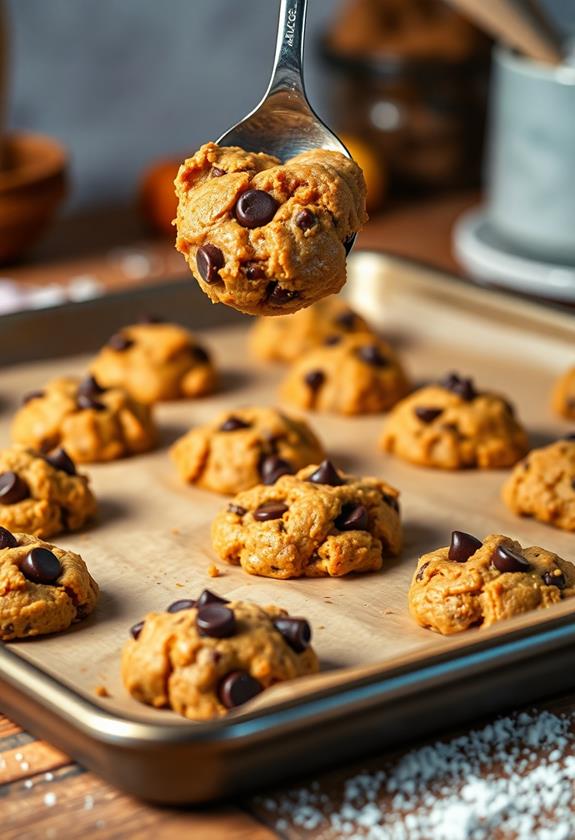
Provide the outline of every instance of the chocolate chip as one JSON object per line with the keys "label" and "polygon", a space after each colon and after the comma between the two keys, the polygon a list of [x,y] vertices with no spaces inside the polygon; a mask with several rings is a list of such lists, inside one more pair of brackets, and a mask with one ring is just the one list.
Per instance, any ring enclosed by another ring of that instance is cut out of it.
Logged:
{"label": "chocolate chip", "polygon": [[255,263],[247,263],[245,269],[245,273],[248,280],[253,280],[260,279],[265,277],[265,270],[260,266]]}
{"label": "chocolate chip", "polygon": [[200,607],[210,604],[225,604],[229,603],[229,600],[225,598],[218,595],[210,590],[206,589],[200,595],[197,602],[197,606]]}
{"label": "chocolate chip", "polygon": [[282,475],[293,474],[294,468],[290,462],[275,455],[269,455],[262,460],[259,466],[259,469],[263,484],[268,485],[274,484]]}
{"label": "chocolate chip", "polygon": [[382,497],[384,501],[387,505],[391,507],[399,513],[400,509],[398,498],[389,494],[382,492]]}
{"label": "chocolate chip", "polygon": [[281,502],[270,502],[262,505],[253,512],[253,516],[255,520],[263,522],[277,519],[282,517],[284,513],[288,511],[288,506]]}
{"label": "chocolate chip", "polygon": [[329,335],[324,341],[324,346],[335,346],[341,343],[342,339],[341,335]]}
{"label": "chocolate chip", "polygon": [[426,570],[429,565],[429,561],[424,563],[419,567],[419,568],[416,575],[416,579],[417,581],[421,581],[422,580],[424,575],[424,571]]}
{"label": "chocolate chip", "polygon": [[414,412],[418,419],[427,424],[431,423],[440,416],[443,412],[443,408],[437,408],[421,406],[417,406],[414,408]]}
{"label": "chocolate chip", "polygon": [[172,602],[167,608],[167,613],[174,613],[190,609],[196,607],[196,601],[191,599],[182,599]]}
{"label": "chocolate chip", "polygon": [[233,611],[224,605],[217,603],[210,603],[206,605],[199,607],[196,618],[196,625],[200,635],[216,638],[227,638],[233,636],[236,632],[236,621]]}
{"label": "chocolate chip", "polygon": [[240,506],[233,503],[229,503],[227,507],[228,512],[233,513],[239,516],[243,516],[247,513],[246,509]]}
{"label": "chocolate chip", "polygon": [[271,305],[280,306],[300,297],[300,293],[296,291],[286,289],[280,286],[277,281],[272,281],[267,285],[265,301]]}
{"label": "chocolate chip", "polygon": [[45,460],[53,467],[58,470],[62,471],[71,476],[76,475],[76,467],[73,461],[63,448],[59,448],[45,456]]}
{"label": "chocolate chip", "polygon": [[366,363],[376,367],[385,367],[389,365],[389,360],[382,355],[380,349],[375,345],[366,345],[358,348],[356,352],[359,358]]}
{"label": "chocolate chip", "polygon": [[5,528],[0,526],[0,549],[13,548],[18,546],[18,542],[13,534],[9,530]]}
{"label": "chocolate chip", "polygon": [[348,310],[343,312],[336,316],[335,321],[339,326],[346,330],[352,330],[356,327],[357,316],[352,310]]}
{"label": "chocolate chip", "polygon": [[106,409],[106,406],[101,402],[97,400],[93,397],[83,393],[78,393],[77,398],[77,404],[78,408],[83,409],[91,409],[97,411],[102,411]]}
{"label": "chocolate chip", "polygon": [[22,404],[24,405],[28,403],[33,400],[44,397],[45,392],[41,390],[34,390],[25,394],[22,398]]}
{"label": "chocolate chip", "polygon": [[78,384],[77,395],[84,395],[90,397],[94,397],[99,395],[106,390],[102,387],[92,375],[88,375]]}
{"label": "chocolate chip", "polygon": [[565,588],[567,584],[565,576],[559,569],[556,569],[552,571],[546,571],[542,576],[543,581],[546,585],[551,586],[555,586],[561,590]]}
{"label": "chocolate chip", "polygon": [[218,689],[218,695],[221,702],[227,709],[234,708],[245,703],[262,692],[263,688],[261,684],[248,673],[246,671],[236,670],[228,674],[221,682]]}
{"label": "chocolate chip", "polygon": [[367,510],[362,504],[349,503],[343,506],[342,511],[335,521],[335,525],[340,531],[363,530],[368,530],[369,524],[369,518]]}
{"label": "chocolate chip", "polygon": [[314,391],[318,390],[321,386],[325,380],[325,373],[320,370],[312,370],[305,375],[304,380],[307,385]]}
{"label": "chocolate chip", "polygon": [[295,217],[295,223],[302,231],[306,231],[312,228],[317,222],[317,216],[313,212],[306,208],[297,213]]}
{"label": "chocolate chip", "polygon": [[493,555],[492,562],[493,566],[502,573],[509,572],[525,572],[529,571],[531,567],[528,561],[521,555],[506,546],[499,545]]}
{"label": "chocolate chip", "polygon": [[221,424],[218,430],[222,432],[231,432],[239,430],[244,429],[250,428],[251,424],[234,415],[231,415]]}
{"label": "chocolate chip", "polygon": [[211,176],[214,177],[220,177],[226,174],[226,171],[216,166],[212,166],[211,172]]}
{"label": "chocolate chip", "polygon": [[464,563],[477,551],[482,547],[482,542],[473,536],[465,532],[453,531],[451,535],[451,541],[448,554],[448,560],[452,562]]}
{"label": "chocolate chip", "polygon": [[136,641],[138,639],[143,629],[145,622],[143,619],[132,626],[129,632]]}
{"label": "chocolate chip", "polygon": [[324,460],[318,467],[306,480],[313,483],[320,484],[324,484],[330,486],[339,486],[345,483],[339,474],[332,462],[328,460]]}
{"label": "chocolate chip", "polygon": [[118,332],[117,334],[111,336],[107,343],[107,346],[114,350],[119,352],[123,352],[127,350],[134,345],[134,341]]}
{"label": "chocolate chip", "polygon": [[55,583],[62,573],[62,567],[57,557],[48,549],[41,547],[34,547],[26,556],[20,564],[20,570],[25,577],[30,581],[39,584],[51,584]]}
{"label": "chocolate chip", "polygon": [[471,401],[476,398],[478,394],[474,386],[472,379],[459,376],[456,372],[452,372],[445,377],[440,383],[441,386],[447,390],[459,396],[465,401]]}
{"label": "chocolate chip", "polygon": [[195,345],[190,348],[190,352],[197,362],[202,364],[206,364],[210,362],[210,355],[201,345]]}
{"label": "chocolate chip", "polygon": [[238,200],[235,207],[235,215],[239,224],[248,229],[252,229],[266,225],[272,220],[279,206],[279,204],[273,196],[262,190],[252,189],[243,193]]}
{"label": "chocolate chip", "polygon": [[29,497],[30,493],[27,483],[13,471],[7,471],[0,474],[0,504],[5,505],[10,505],[15,504]]}
{"label": "chocolate chip", "polygon": [[211,284],[218,283],[221,279],[219,273],[220,269],[224,267],[225,261],[222,251],[217,246],[210,244],[206,244],[198,249],[196,256],[196,264],[201,277],[206,283]]}
{"label": "chocolate chip", "polygon": [[273,625],[283,637],[287,644],[297,653],[301,653],[307,649],[311,642],[312,632],[308,621],[304,618],[290,617],[283,617],[274,620]]}

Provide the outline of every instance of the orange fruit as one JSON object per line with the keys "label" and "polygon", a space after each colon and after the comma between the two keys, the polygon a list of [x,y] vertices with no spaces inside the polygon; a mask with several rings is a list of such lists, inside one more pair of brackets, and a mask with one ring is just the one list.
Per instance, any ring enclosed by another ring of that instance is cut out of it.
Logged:
{"label": "orange fruit", "polygon": [[367,188],[367,212],[373,212],[381,207],[386,193],[388,177],[386,169],[375,149],[363,139],[354,135],[341,134],[340,138],[357,164],[359,165],[363,172]]}
{"label": "orange fruit", "polygon": [[178,171],[181,160],[165,159],[155,162],[144,171],[139,188],[139,205],[142,215],[149,226],[154,230],[168,236],[173,239],[176,235],[172,222],[176,215],[177,205],[177,200],[173,183]]}

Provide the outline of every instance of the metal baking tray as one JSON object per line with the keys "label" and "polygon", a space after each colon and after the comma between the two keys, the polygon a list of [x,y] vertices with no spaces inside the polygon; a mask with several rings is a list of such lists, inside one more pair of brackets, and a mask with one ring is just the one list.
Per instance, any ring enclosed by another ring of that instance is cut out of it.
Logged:
{"label": "metal baking tray", "polygon": [[[574,603],[566,601],[550,609],[447,639],[416,627],[407,614],[405,595],[418,554],[446,543],[451,527],[483,535],[495,531],[514,535],[525,544],[541,544],[569,558],[573,536],[511,515],[498,499],[504,472],[446,474],[410,466],[377,452],[376,443],[383,417],[345,419],[310,415],[310,421],[345,467],[382,475],[403,491],[406,537],[405,553],[380,573],[343,580],[274,581],[245,575],[239,568],[223,569],[219,579],[208,579],[209,518],[226,500],[203,491],[180,486],[166,456],[165,447],[185,426],[208,419],[216,409],[254,401],[272,402],[283,370],[247,359],[244,317],[209,304],[192,283],[182,281],[85,303],[0,318],[0,445],[8,442],[7,425],[19,394],[49,375],[83,369],[87,358],[110,333],[143,311],[162,313],[202,331],[224,367],[222,391],[210,399],[159,407],[159,421],[164,430],[160,451],[136,459],[87,468],[103,502],[102,520],[84,533],[54,539],[82,553],[102,587],[101,603],[94,616],[64,635],[0,646],[0,708],[19,724],[52,743],[113,784],[139,797],[162,803],[200,803],[256,789],[372,751],[386,749],[478,717],[573,688]],[[479,385],[505,391],[515,400],[536,444],[568,430],[546,407],[551,378],[571,361],[575,323],[570,315],[481,288],[406,261],[362,251],[350,259],[347,297],[397,345],[416,381],[437,376],[454,367],[475,375]],[[224,593],[282,604],[312,618],[323,674],[275,687],[224,720],[197,724],[165,711],[149,710],[125,695],[118,677],[118,657],[128,626],[149,609],[161,609],[178,594],[207,585]],[[154,522],[148,487],[174,511],[174,520]],[[145,498],[134,489],[134,470],[149,476]],[[162,563],[145,556],[143,542],[161,546]],[[109,697],[96,696],[97,681],[110,688]],[[126,497],[111,497],[111,489],[126,486]],[[172,526],[188,517],[184,532]]]}

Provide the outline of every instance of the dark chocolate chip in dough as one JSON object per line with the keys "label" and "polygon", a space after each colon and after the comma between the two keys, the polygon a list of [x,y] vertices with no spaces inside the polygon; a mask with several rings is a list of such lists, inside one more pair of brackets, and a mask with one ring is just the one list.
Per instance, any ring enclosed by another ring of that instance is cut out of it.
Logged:
{"label": "dark chocolate chip in dough", "polygon": [[340,514],[335,521],[335,525],[339,530],[343,531],[360,530],[364,531],[368,530],[369,524],[369,518],[367,510],[364,505],[360,504],[349,503],[344,505]]}
{"label": "dark chocolate chip in dough", "polygon": [[45,460],[53,467],[58,470],[62,471],[71,476],[77,475],[76,467],[73,461],[67,453],[64,448],[59,448],[45,456]]}
{"label": "dark chocolate chip in dough", "polygon": [[0,526],[0,549],[13,548],[18,546],[18,542],[16,538],[9,530],[5,528]]}
{"label": "dark chocolate chip in dough", "polygon": [[174,613],[194,608],[198,603],[194,600],[190,599],[180,599],[171,603],[167,608],[167,613]]}
{"label": "dark chocolate chip in dough", "polygon": [[251,229],[257,228],[268,224],[273,218],[279,206],[279,204],[273,196],[262,190],[252,189],[245,192],[241,195],[236,203],[235,210],[235,215],[239,224],[246,228]]}
{"label": "dark chocolate chip in dough", "polygon": [[320,370],[312,370],[307,373],[304,378],[305,382],[312,391],[316,391],[321,387],[325,380],[325,373]]}
{"label": "dark chocolate chip in dough", "polygon": [[264,268],[256,263],[247,263],[245,269],[245,273],[248,280],[255,280],[260,279],[266,276]]}
{"label": "dark chocolate chip in dough", "polygon": [[79,383],[77,391],[78,395],[84,395],[90,397],[98,396],[106,390],[97,381],[94,376],[88,375]]}
{"label": "dark chocolate chip in dough", "polygon": [[256,521],[264,522],[281,518],[288,510],[288,506],[281,502],[269,502],[262,505],[253,512],[253,516]]}
{"label": "dark chocolate chip in dough", "polygon": [[143,619],[135,624],[130,628],[130,633],[135,640],[138,639],[143,629],[145,622]]}
{"label": "dark chocolate chip in dough", "polygon": [[493,566],[499,571],[503,573],[510,572],[528,572],[531,568],[529,562],[521,555],[506,546],[499,545],[495,551],[492,560]]}
{"label": "dark chocolate chip in dough", "polygon": [[234,415],[231,415],[221,424],[218,430],[221,432],[231,432],[250,428],[251,424]]}
{"label": "dark chocolate chip in dough", "polygon": [[413,409],[415,414],[419,420],[426,424],[430,424],[436,419],[443,413],[443,409],[439,408],[422,406],[417,406]]}
{"label": "dark chocolate chip in dough", "polygon": [[292,650],[297,653],[301,653],[307,649],[311,643],[312,633],[309,622],[305,618],[291,617],[283,617],[273,620],[274,627],[278,630]]}
{"label": "dark chocolate chip in dough", "polygon": [[464,563],[482,547],[482,542],[475,537],[465,532],[457,531],[453,531],[451,537],[451,542],[448,554],[448,560],[453,562]]}
{"label": "dark chocolate chip in dough", "polygon": [[389,365],[389,360],[384,356],[382,354],[378,346],[371,344],[373,345],[365,345],[358,348],[356,352],[359,358],[366,363],[375,367],[385,367]]}
{"label": "dark chocolate chip in dough", "polygon": [[350,330],[354,329],[357,321],[357,317],[355,313],[351,310],[346,310],[336,316],[335,321],[340,327],[346,330]]}
{"label": "dark chocolate chip in dough", "polygon": [[546,585],[551,586],[555,586],[561,590],[565,588],[567,584],[565,576],[559,569],[557,569],[550,571],[546,571],[542,576],[543,581]]}
{"label": "dark chocolate chip in dough", "polygon": [[210,356],[208,352],[202,346],[198,345],[193,345],[190,349],[191,354],[199,364],[206,364],[210,362]]}
{"label": "dark chocolate chip in dough", "polygon": [[208,284],[215,284],[221,280],[219,273],[220,269],[224,267],[225,261],[222,251],[217,246],[210,244],[206,244],[199,248],[196,255],[196,264],[201,277]]}
{"label": "dark chocolate chip in dough", "polygon": [[25,405],[33,400],[41,398],[45,396],[45,392],[41,390],[34,390],[25,394],[22,398],[22,404]]}
{"label": "dark chocolate chip in dough", "polygon": [[399,501],[397,497],[391,495],[384,492],[382,492],[382,496],[385,503],[397,512],[399,513],[400,509]]}
{"label": "dark chocolate chip in dough", "polygon": [[214,177],[220,177],[226,174],[227,174],[226,171],[216,166],[212,166],[211,172],[211,176]]}
{"label": "dark chocolate chip in dough", "polygon": [[210,603],[198,608],[196,619],[196,625],[200,635],[215,638],[228,638],[232,636],[236,633],[236,621],[233,611],[224,605],[217,603]]}
{"label": "dark chocolate chip in dough", "polygon": [[293,474],[294,471],[293,466],[290,462],[275,455],[269,455],[262,460],[259,466],[259,469],[263,484],[268,485],[274,484],[282,475]]}
{"label": "dark chocolate chip in dough", "polygon": [[229,600],[221,596],[220,596],[208,589],[203,590],[199,597],[197,602],[197,606],[200,607],[210,604],[225,604],[229,603]]}
{"label": "dark chocolate chip in dough", "polygon": [[332,462],[328,460],[324,460],[318,467],[306,480],[313,483],[320,484],[324,484],[330,486],[339,486],[345,483],[339,474]]}
{"label": "dark chocolate chip in dough", "polygon": [[30,581],[39,584],[54,584],[62,573],[62,568],[60,562],[53,552],[46,548],[42,547],[34,547],[29,552],[20,564],[20,570],[25,577]]}
{"label": "dark chocolate chip in dough", "polygon": [[16,473],[12,471],[7,471],[0,474],[0,505],[10,505],[15,504],[29,497],[30,493],[27,483]]}
{"label": "dark chocolate chip in dough", "polygon": [[295,219],[295,223],[302,231],[306,231],[312,228],[317,222],[317,216],[311,211],[307,208],[304,208],[296,214]]}
{"label": "dark chocolate chip in dough", "polygon": [[228,512],[233,513],[239,516],[244,516],[247,512],[247,510],[241,506],[237,505],[233,503],[229,503],[227,507]]}
{"label": "dark chocolate chip in dough", "polygon": [[416,579],[417,581],[421,581],[423,579],[424,573],[427,568],[429,565],[429,561],[423,563],[419,568],[416,575]]}
{"label": "dark chocolate chip in dough", "polygon": [[227,709],[231,709],[243,704],[257,695],[262,692],[263,688],[261,684],[246,671],[236,670],[228,674],[221,682],[218,689],[218,695],[221,702]]}
{"label": "dark chocolate chip in dough", "polygon": [[295,299],[299,298],[300,293],[297,291],[286,289],[280,286],[277,281],[271,281],[266,288],[266,302],[273,306],[281,306]]}
{"label": "dark chocolate chip in dough", "polygon": [[118,352],[123,352],[127,350],[133,346],[135,342],[131,339],[125,336],[120,333],[114,334],[116,335],[111,336],[107,343],[108,347]]}
{"label": "dark chocolate chip in dough", "polygon": [[471,401],[476,398],[478,394],[474,386],[473,380],[470,378],[461,377],[458,373],[452,372],[445,377],[440,383],[443,388],[459,396],[465,401]]}

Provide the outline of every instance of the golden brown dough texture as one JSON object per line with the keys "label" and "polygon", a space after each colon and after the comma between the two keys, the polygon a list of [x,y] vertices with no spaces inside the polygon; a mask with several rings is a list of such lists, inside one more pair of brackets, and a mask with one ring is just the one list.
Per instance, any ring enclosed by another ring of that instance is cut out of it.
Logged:
{"label": "golden brown dough texture", "polygon": [[323,458],[323,447],[309,426],[304,420],[289,416],[273,408],[261,407],[248,407],[220,413],[212,423],[192,429],[175,443],[171,450],[171,456],[183,480],[219,493],[234,494],[252,487],[264,480],[273,483],[274,476],[281,472],[294,472]]}
{"label": "golden brown dough texture", "polygon": [[357,332],[365,333],[371,330],[366,321],[349,307],[345,301],[335,295],[315,302],[309,307],[292,314],[273,318],[260,317],[253,326],[250,335],[250,348],[253,355],[261,360],[287,363],[292,362],[301,355],[338,337]]}
{"label": "golden brown dough texture", "polygon": [[73,531],[82,527],[96,513],[96,500],[89,486],[88,478],[84,475],[68,473],[51,465],[44,457],[23,445],[15,444],[11,447],[0,451],[0,476],[8,472],[16,475],[26,489],[24,498],[7,504],[0,499],[0,526],[15,531],[46,538],[64,531]]}
{"label": "golden brown dough texture", "polygon": [[135,699],[158,708],[168,707],[179,714],[194,720],[204,720],[225,715],[229,710],[220,699],[220,687],[227,675],[236,672],[245,672],[265,689],[278,682],[317,672],[319,668],[317,657],[311,646],[299,653],[292,649],[274,625],[274,621],[288,616],[287,612],[275,606],[261,607],[250,602],[232,601],[225,604],[234,613],[237,632],[228,638],[215,638],[199,634],[196,624],[198,609],[192,608],[173,613],[151,613],[146,616],[140,635],[126,644],[122,659],[122,676],[126,688]]}
{"label": "golden brown dough texture", "polygon": [[[84,618],[92,612],[96,604],[99,592],[97,584],[90,575],[84,562],[80,556],[70,551],[66,551],[28,534],[14,533],[13,535],[18,543],[17,547],[0,549],[0,638],[4,641],[63,631],[73,623]],[[54,584],[35,583],[27,579],[20,569],[20,564],[34,547],[48,549],[56,556],[62,568],[62,573]]]}
{"label": "golden brown dough texture", "polygon": [[59,446],[63,447],[74,461],[80,463],[108,461],[147,451],[155,446],[156,432],[150,409],[134,400],[124,389],[114,388],[93,392],[88,403],[82,403],[81,393],[83,381],[70,377],[63,377],[50,381],[36,397],[28,400],[15,415],[12,425],[12,437],[14,441],[27,445],[38,451],[47,451]]}
{"label": "golden brown dough texture", "polygon": [[126,326],[103,347],[90,366],[91,371],[101,385],[107,388],[122,387],[136,400],[145,404],[195,397],[210,393],[215,389],[217,377],[214,366],[207,352],[188,330],[176,324],[151,322]]}
{"label": "golden brown dough texture", "polygon": [[504,501],[511,510],[518,515],[532,517],[540,521],[568,531],[575,531],[575,440],[560,440],[548,446],[533,450],[517,465],[504,485],[502,493]]}
{"label": "golden brown dough texture", "polygon": [[[302,153],[281,165],[279,160],[264,154],[253,154],[236,147],[221,147],[209,142],[182,165],[175,182],[178,201],[176,246],[184,255],[200,286],[213,302],[221,302],[247,313],[277,315],[293,312],[341,289],[346,280],[346,251],[344,243],[366,222],[365,202],[366,188],[361,169],[351,160],[337,152],[318,150]],[[241,225],[236,214],[238,201],[248,190],[259,190],[273,198],[271,216],[252,228]],[[217,249],[211,277],[198,264],[198,248]]]}
{"label": "golden brown dough texture", "polygon": [[339,341],[312,350],[298,358],[291,367],[281,387],[280,394],[283,400],[304,409],[347,415],[357,415],[384,412],[393,407],[409,390],[409,384],[400,360],[388,344],[371,333],[359,333],[338,337]]}
{"label": "golden brown dough texture", "polygon": [[[380,479],[343,476],[343,483],[336,486],[316,483],[306,480],[318,468],[310,465],[295,476],[283,476],[271,487],[259,485],[236,496],[227,508],[217,515],[212,525],[212,540],[215,551],[222,560],[232,564],[240,564],[247,573],[282,579],[301,577],[341,576],[354,572],[379,571],[383,566],[384,558],[398,554],[401,548],[402,537],[397,490]],[[258,511],[270,504],[283,504],[286,509],[280,517],[265,521],[257,520]],[[349,515],[361,508],[363,521],[354,527]]]}

